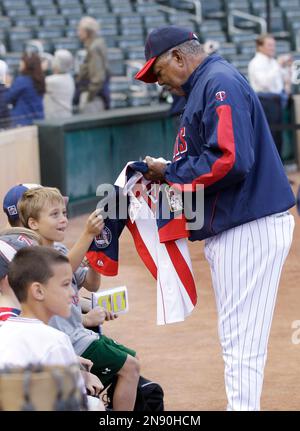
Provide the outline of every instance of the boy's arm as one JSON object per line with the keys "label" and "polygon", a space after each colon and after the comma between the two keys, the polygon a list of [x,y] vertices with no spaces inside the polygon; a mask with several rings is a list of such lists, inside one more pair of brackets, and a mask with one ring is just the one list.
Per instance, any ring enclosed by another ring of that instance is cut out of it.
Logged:
{"label": "boy's arm", "polygon": [[[81,263],[94,237],[100,234],[104,226],[104,222],[99,210],[97,209],[89,216],[84,229],[82,233],[79,238],[69,252],[68,257],[74,273],[77,270]],[[98,286],[99,288],[99,281]]]}
{"label": "boy's arm", "polygon": [[100,285],[101,278],[100,274],[91,268],[89,268],[86,275],[85,279],[82,285],[85,288],[89,291],[91,292],[95,292],[99,289]]}

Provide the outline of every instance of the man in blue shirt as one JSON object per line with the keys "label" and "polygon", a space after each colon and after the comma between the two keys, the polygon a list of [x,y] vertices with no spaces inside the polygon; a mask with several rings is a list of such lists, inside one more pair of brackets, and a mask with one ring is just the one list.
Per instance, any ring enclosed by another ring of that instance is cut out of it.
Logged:
{"label": "man in blue shirt", "polygon": [[193,229],[190,223],[190,241],[205,239],[205,254],[210,265],[217,306],[219,334],[225,365],[225,383],[229,410],[259,410],[267,346],[281,271],[291,245],[294,225],[293,216],[287,211],[296,203],[273,140],[260,103],[247,81],[235,68],[217,54],[207,55],[195,34],[188,30],[177,26],[167,26],[153,30],[148,36],[145,47],[146,65],[136,74],[136,79],[165,86],[174,94],[186,97],[186,103],[174,147],[173,162],[168,164],[155,161],[150,157],[146,157],[148,168],[147,179],[168,183],[174,190],[195,192],[200,184],[204,187],[204,222],[202,228]]}

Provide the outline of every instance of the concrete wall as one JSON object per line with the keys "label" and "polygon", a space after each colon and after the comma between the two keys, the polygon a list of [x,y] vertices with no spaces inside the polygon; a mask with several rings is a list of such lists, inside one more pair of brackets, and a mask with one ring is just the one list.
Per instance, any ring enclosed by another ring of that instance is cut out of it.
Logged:
{"label": "concrete wall", "polygon": [[7,220],[5,215],[2,210],[2,206],[3,198],[9,188],[19,183],[40,183],[40,169],[39,152],[37,126],[29,126],[0,132],[0,206],[0,230],[6,226]]}

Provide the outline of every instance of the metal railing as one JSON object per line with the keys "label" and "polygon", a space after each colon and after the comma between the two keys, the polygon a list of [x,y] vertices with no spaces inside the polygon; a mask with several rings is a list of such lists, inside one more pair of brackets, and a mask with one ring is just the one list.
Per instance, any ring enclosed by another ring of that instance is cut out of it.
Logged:
{"label": "metal railing", "polygon": [[247,32],[247,30],[243,30],[239,28],[238,28],[234,25],[234,21],[235,17],[247,20],[248,21],[259,24],[260,26],[261,33],[266,33],[267,31],[267,22],[264,18],[260,17],[244,12],[240,11],[236,9],[232,9],[228,14],[227,22],[228,24],[228,30],[229,34],[240,33]]}

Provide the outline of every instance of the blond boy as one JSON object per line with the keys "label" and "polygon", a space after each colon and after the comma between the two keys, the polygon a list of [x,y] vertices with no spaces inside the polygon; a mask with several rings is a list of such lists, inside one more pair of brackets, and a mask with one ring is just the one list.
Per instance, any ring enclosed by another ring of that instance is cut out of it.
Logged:
{"label": "blond boy", "polygon": [[[75,351],[80,356],[92,360],[93,364],[91,372],[97,375],[106,387],[117,374],[118,380],[114,394],[113,405],[113,410],[133,410],[135,402],[137,385],[139,377],[139,362],[134,351],[109,339],[104,335],[100,336],[94,332],[87,329],[83,326],[81,308],[78,295],[79,288],[83,286],[90,291],[97,291],[100,283],[100,275],[91,268],[82,268],[81,263],[94,237],[100,234],[104,225],[102,218],[97,209],[88,218],[82,233],[70,252],[60,242],[64,240],[68,222],[64,200],[58,189],[47,187],[31,189],[25,192],[18,204],[18,210],[22,224],[38,233],[41,237],[44,245],[57,248],[63,254],[67,254],[73,270],[72,285],[75,292],[73,298],[71,316],[66,319],[56,316],[50,320],[50,325],[66,333],[70,338]],[[96,308],[87,313],[90,326],[98,325],[99,321],[101,310]]]}

